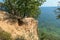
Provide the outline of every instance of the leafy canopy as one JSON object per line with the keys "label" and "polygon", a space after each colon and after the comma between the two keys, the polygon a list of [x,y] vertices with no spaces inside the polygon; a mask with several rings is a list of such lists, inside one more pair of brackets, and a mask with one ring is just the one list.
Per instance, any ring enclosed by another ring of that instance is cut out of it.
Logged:
{"label": "leafy canopy", "polygon": [[55,12],[57,15],[57,19],[60,19],[60,1],[58,1],[57,10],[56,8]]}
{"label": "leafy canopy", "polygon": [[34,17],[38,16],[39,12],[38,14],[39,5],[40,7],[41,5],[45,0],[4,0],[4,4],[6,8],[6,11],[7,9],[10,14],[18,16],[22,18],[27,17]]}

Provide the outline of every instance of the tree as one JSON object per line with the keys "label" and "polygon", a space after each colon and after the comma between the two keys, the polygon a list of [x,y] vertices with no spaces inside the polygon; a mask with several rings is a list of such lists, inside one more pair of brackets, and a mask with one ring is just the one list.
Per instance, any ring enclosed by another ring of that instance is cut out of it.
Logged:
{"label": "tree", "polygon": [[4,5],[1,1],[0,4],[0,10],[2,10]]}
{"label": "tree", "polygon": [[55,36],[57,35],[52,33],[46,32],[45,32],[41,30],[38,28],[38,35],[40,40],[60,40],[59,36]]}
{"label": "tree", "polygon": [[[25,17],[33,17],[33,18],[36,18],[40,13],[38,13],[39,12],[39,6],[41,6],[43,2],[44,4],[45,0],[4,0],[3,6],[4,5],[5,8],[9,14],[8,16],[9,18],[8,19],[13,19],[16,20],[17,18],[18,24],[20,23],[21,25],[23,23],[21,19],[25,18]],[[20,22],[21,22],[21,23]]]}
{"label": "tree", "polygon": [[4,4],[6,8],[10,14],[18,16],[22,18],[27,17],[35,17],[39,14],[38,11],[40,5],[41,7],[41,4],[46,0],[4,0]]}
{"label": "tree", "polygon": [[57,7],[58,7],[55,11],[56,15],[57,13],[57,18],[60,19],[60,2],[59,0]]}

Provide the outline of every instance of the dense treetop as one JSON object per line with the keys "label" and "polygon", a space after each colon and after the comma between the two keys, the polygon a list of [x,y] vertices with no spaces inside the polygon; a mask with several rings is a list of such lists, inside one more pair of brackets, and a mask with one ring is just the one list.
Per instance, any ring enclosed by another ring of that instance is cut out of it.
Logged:
{"label": "dense treetop", "polygon": [[10,14],[18,16],[22,18],[27,17],[37,17],[39,14],[39,6],[43,5],[41,4],[45,2],[45,0],[4,0],[4,4],[3,2],[5,9],[6,7],[6,9]]}

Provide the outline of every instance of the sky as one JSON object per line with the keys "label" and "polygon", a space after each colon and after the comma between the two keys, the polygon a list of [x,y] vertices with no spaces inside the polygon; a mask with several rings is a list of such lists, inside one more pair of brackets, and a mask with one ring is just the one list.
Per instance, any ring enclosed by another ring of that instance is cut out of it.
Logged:
{"label": "sky", "polygon": [[0,0],[1,3],[3,0]]}
{"label": "sky", "polygon": [[60,1],[60,0],[46,0],[45,4],[44,2],[42,6],[45,7],[57,6],[59,1]]}
{"label": "sky", "polygon": [[[57,6],[58,2],[59,1],[60,1],[60,0],[50,0],[46,0],[45,4],[44,2],[43,5],[40,6],[44,7],[48,7],[53,6]],[[0,0],[1,3],[3,1],[1,0]]]}

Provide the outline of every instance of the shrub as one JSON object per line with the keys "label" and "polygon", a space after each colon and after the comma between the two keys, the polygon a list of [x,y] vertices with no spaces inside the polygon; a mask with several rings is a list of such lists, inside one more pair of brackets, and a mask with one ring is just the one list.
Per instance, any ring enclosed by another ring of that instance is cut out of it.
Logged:
{"label": "shrub", "polygon": [[16,37],[16,39],[14,40],[24,40],[26,39],[22,36],[20,37]]}
{"label": "shrub", "polygon": [[11,40],[11,34],[8,33],[4,31],[0,30],[0,40]]}

